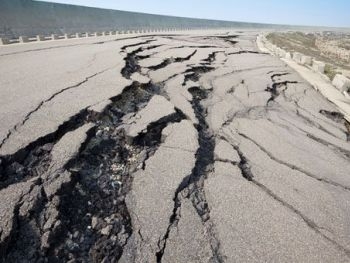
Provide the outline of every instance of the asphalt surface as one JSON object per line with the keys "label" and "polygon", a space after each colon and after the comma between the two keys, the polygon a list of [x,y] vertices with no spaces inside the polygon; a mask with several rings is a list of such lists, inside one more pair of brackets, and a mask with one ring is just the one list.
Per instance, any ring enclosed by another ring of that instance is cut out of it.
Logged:
{"label": "asphalt surface", "polygon": [[259,50],[256,44],[257,31],[208,32],[118,36],[6,46],[0,50],[0,262],[350,262],[350,152],[349,135],[342,116],[334,106],[281,60]]}

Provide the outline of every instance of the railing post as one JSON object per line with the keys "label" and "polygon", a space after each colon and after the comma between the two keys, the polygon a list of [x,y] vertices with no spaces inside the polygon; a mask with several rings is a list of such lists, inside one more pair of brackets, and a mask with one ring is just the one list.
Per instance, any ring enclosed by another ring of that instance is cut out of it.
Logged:
{"label": "railing post", "polygon": [[20,36],[19,38],[19,42],[21,43],[25,43],[29,42],[29,41],[28,37],[24,36]]}
{"label": "railing post", "polygon": [[41,35],[37,35],[37,37],[36,35],[37,41],[44,41],[45,39],[45,37]]}
{"label": "railing post", "polygon": [[6,38],[0,38],[0,45],[5,45],[10,44],[10,41]]}
{"label": "railing post", "polygon": [[59,37],[55,34],[51,34],[51,40],[57,40],[58,38]]}

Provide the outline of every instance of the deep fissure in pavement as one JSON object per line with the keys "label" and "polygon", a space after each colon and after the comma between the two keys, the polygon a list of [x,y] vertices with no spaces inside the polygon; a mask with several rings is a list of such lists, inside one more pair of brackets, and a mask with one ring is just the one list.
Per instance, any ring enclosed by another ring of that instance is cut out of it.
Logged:
{"label": "deep fissure in pavement", "polygon": [[72,117],[67,121],[60,125],[57,130],[32,142],[27,146],[19,150],[14,154],[0,157],[0,189],[5,188],[15,183],[21,182],[39,175],[47,169],[51,160],[50,154],[54,144],[62,138],[67,132],[72,131],[80,127],[91,119],[90,113],[86,108]]}
{"label": "deep fissure in pavement", "polygon": [[[112,103],[100,114],[91,114],[86,110],[82,112],[63,125],[53,134],[48,135],[40,140],[33,143],[13,156],[3,157],[1,167],[9,181],[2,176],[4,187],[22,180],[22,170],[39,171],[29,177],[37,175],[50,164],[50,152],[54,144],[69,131],[74,130],[87,122],[93,121],[98,127],[88,132],[88,137],[81,149],[77,158],[71,160],[65,168],[73,174],[73,180],[60,189],[57,195],[58,219],[61,225],[50,232],[49,248],[41,248],[40,236],[37,231],[41,232],[41,218],[49,210],[52,200],[47,200],[44,190],[40,192],[41,196],[38,200],[39,204],[34,206],[31,214],[23,218],[17,212],[15,218],[17,223],[4,251],[3,255],[5,262],[21,261],[25,258],[33,263],[45,258],[53,262],[67,261],[72,259],[83,261],[101,262],[103,260],[116,260],[121,256],[123,248],[132,232],[130,218],[124,200],[125,196],[130,188],[132,178],[130,174],[138,169],[144,168],[144,162],[154,152],[156,147],[160,144],[161,132],[169,123],[178,122],[185,118],[184,114],[178,110],[172,115],[150,124],[147,128],[147,133],[137,137],[131,142],[125,135],[123,129],[119,129],[122,117],[126,114],[136,112],[146,105],[153,95],[159,93],[161,88],[153,83],[142,84],[136,82],[125,88],[121,94],[111,99]],[[19,162],[25,167],[13,172],[12,165]],[[31,230],[33,219],[36,223],[35,228]],[[40,188],[43,182],[39,180],[37,184]]]}
{"label": "deep fissure in pavement", "polygon": [[[141,71],[141,67],[139,66],[138,61],[149,57],[149,55],[143,56],[138,55],[139,53],[144,51],[147,50],[155,49],[161,46],[162,45],[151,45],[153,46],[144,47],[142,46],[131,52],[127,53],[126,57],[124,58],[125,64],[121,71],[122,76],[127,79],[131,79],[130,78],[133,73],[139,72]],[[133,47],[151,43],[152,42],[156,40],[149,40],[147,41],[135,44],[124,46],[120,50],[124,51],[129,47]]]}
{"label": "deep fissure in pavement", "polygon": [[185,86],[188,81],[190,80],[194,82],[198,82],[201,75],[202,74],[215,70],[215,68],[210,66],[202,65],[203,66],[197,66],[191,67],[191,68],[186,70],[184,73],[185,76],[184,81],[182,85]]}
{"label": "deep fissure in pavement", "polygon": [[[321,231],[321,227],[320,227],[312,220],[302,213],[302,212],[292,205],[284,200],[263,184],[256,179],[255,179],[250,167],[249,162],[247,158],[243,153],[238,146],[233,147],[237,152],[240,158],[240,162],[238,166],[241,171],[242,177],[253,184],[270,197],[286,208],[290,211],[295,214],[311,229],[334,245],[338,249],[342,251],[347,255],[350,256],[350,250],[343,246],[333,239]],[[263,147],[258,144],[253,140],[247,136],[243,134],[239,133],[240,136],[245,139],[250,141],[255,144],[258,148],[268,155],[271,159],[289,167],[289,168],[299,170],[287,164],[276,159],[269,154]],[[306,172],[301,171],[302,173]]]}
{"label": "deep fissure in pavement", "polygon": [[254,177],[251,171],[251,168],[247,159],[244,155],[243,153],[238,146],[235,146],[234,148],[238,154],[240,158],[240,163],[239,161],[238,167],[240,168],[242,175],[246,180],[251,181],[252,181]]}
{"label": "deep fissure in pavement", "polygon": [[206,62],[205,63],[205,65],[210,65],[214,62],[215,62],[217,54],[222,53],[226,53],[223,51],[215,51],[211,53],[210,53],[207,58],[203,59],[202,61]]}
{"label": "deep fissure in pavement", "polygon": [[[69,170],[75,173],[78,180],[71,195],[62,205],[61,219],[68,227],[67,233],[73,233],[77,231],[81,234],[75,238],[70,238],[66,234],[66,238],[59,248],[61,255],[68,259],[70,254],[73,254],[75,259],[85,261],[100,262],[104,260],[115,261],[121,257],[125,245],[132,232],[131,219],[125,203],[125,197],[131,188],[132,180],[132,174],[139,169],[144,169],[145,162],[153,153],[160,143],[162,129],[170,123],[180,121],[185,116],[179,111],[174,114],[149,125],[146,133],[137,137],[132,141],[125,137],[124,130],[119,128],[120,120],[125,114],[138,111],[140,106],[144,106],[159,89],[152,86],[143,87],[138,84],[137,88],[130,89],[117,98],[108,109],[108,115],[104,114],[97,129],[97,133],[102,132],[90,139],[85,148],[76,160],[70,166]],[[72,251],[65,248],[68,239],[72,245]],[[83,210],[81,214],[76,213],[78,207]],[[85,237],[81,243],[81,235]],[[75,246],[82,249],[74,249]],[[65,215],[64,210],[68,211]],[[87,228],[91,225],[91,229]]]}
{"label": "deep fissure in pavement", "polygon": [[299,82],[297,81],[283,81],[279,82],[274,82],[270,88],[269,86],[264,90],[271,93],[271,96],[267,101],[266,105],[268,106],[270,102],[275,101],[275,99],[281,94],[279,93],[286,91],[284,90],[280,91],[280,88],[283,87],[287,88],[288,86],[288,84],[296,84]]}
{"label": "deep fissure in pavement", "polygon": [[345,128],[346,139],[349,143],[350,141],[350,122],[346,120],[343,114],[342,113],[333,111],[329,111],[321,109],[319,112],[321,114],[335,122],[344,124]]}
{"label": "deep fissure in pavement", "polygon": [[162,239],[159,240],[158,244],[159,250],[156,254],[157,262],[162,262],[162,258],[164,254],[171,229],[178,224],[179,219],[179,210],[181,207],[181,200],[184,198],[190,199],[192,203],[203,223],[203,225],[207,223],[207,230],[209,234],[209,240],[212,250],[213,255],[212,262],[223,262],[223,259],[219,252],[220,243],[216,238],[212,224],[208,221],[210,218],[210,213],[208,204],[206,200],[204,189],[204,182],[208,174],[213,170],[214,158],[215,139],[211,133],[205,118],[206,114],[206,110],[201,104],[202,99],[207,99],[209,90],[205,90],[198,87],[192,87],[187,90],[193,95],[192,104],[198,123],[196,126],[198,133],[198,137],[199,147],[196,153],[196,162],[191,174],[184,178],[176,190],[174,196],[174,206],[173,211],[169,219],[169,224],[166,232]]}
{"label": "deep fissure in pavement", "polygon": [[195,50],[195,51],[186,57],[173,57],[164,59],[160,64],[148,67],[148,69],[153,71],[158,70],[164,68],[173,63],[179,63],[190,60],[197,52],[197,50]]}

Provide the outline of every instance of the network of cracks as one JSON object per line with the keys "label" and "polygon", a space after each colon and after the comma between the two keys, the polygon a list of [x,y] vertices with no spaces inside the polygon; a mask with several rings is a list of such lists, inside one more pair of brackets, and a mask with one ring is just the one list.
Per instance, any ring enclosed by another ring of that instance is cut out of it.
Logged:
{"label": "network of cracks", "polygon": [[[256,57],[270,57],[254,48],[245,49],[240,43],[242,36],[229,34],[197,37],[174,35],[140,36],[133,44],[123,46],[119,51],[124,55],[125,65],[121,72],[124,79],[132,79],[134,74],[139,74],[148,79],[148,83],[135,80],[119,94],[111,98],[109,104],[100,112],[88,108],[84,109],[59,126],[57,130],[38,139],[10,156],[0,156],[0,190],[5,193],[15,187],[22,187],[14,206],[7,229],[1,229],[0,257],[2,262],[117,262],[122,258],[127,246],[130,253],[131,235],[143,235],[134,231],[132,214],[126,200],[133,187],[134,176],[147,169],[147,162],[157,151],[164,141],[164,129],[185,120],[191,121],[197,133],[198,146],[194,154],[195,162],[191,172],[182,178],[173,192],[171,213],[162,215],[168,220],[167,230],[159,237],[156,248],[152,253],[156,262],[162,262],[166,251],[171,231],[179,225],[183,203],[190,201],[205,231],[210,250],[209,262],[227,262],[227,257],[221,248],[221,241],[214,222],[211,218],[211,207],[205,189],[206,180],[215,172],[215,162],[222,162],[237,167],[245,180],[255,186],[299,218],[316,233],[349,256],[349,248],[322,230],[317,223],[257,179],[252,168],[253,164],[241,147],[222,131],[233,123],[236,118],[270,118],[269,112],[283,112],[281,100],[294,107],[292,112],[306,124],[329,133],[327,129],[309,117],[310,113],[299,105],[300,97],[294,97],[288,92],[300,83],[300,79],[293,77],[289,71],[281,67],[272,70],[267,65],[264,73],[268,82],[261,82],[261,94],[265,94],[266,101],[258,106],[243,105],[240,111],[227,113],[227,118],[222,121],[220,129],[212,129],[209,117],[213,110],[213,104],[219,101],[216,88],[212,84],[216,79],[238,73],[264,69],[264,65],[251,64],[247,70],[238,70],[227,62],[238,60],[243,56]],[[182,109],[174,105],[174,111],[148,123],[146,128],[133,137],[125,131],[126,122],[139,114],[156,95],[171,101],[166,88],[168,82],[182,76],[177,88],[191,94],[187,101],[194,115],[196,122]],[[67,135],[85,127],[85,136],[77,152],[56,169],[52,170],[55,148]],[[317,181],[349,191],[349,187],[335,181],[322,178],[279,158],[243,132],[237,131],[236,137],[250,142],[274,161]],[[326,118],[321,122],[336,127],[341,127],[346,139],[350,141],[349,124],[341,113],[319,108],[319,114]],[[165,50],[178,50],[191,49],[185,56],[165,57],[161,63],[142,68],[140,62],[156,56]],[[347,161],[350,157],[350,152],[343,148],[313,134],[293,127],[317,143],[331,147]],[[219,140],[229,144],[239,159],[221,159],[216,156],[215,149]],[[180,64],[187,66],[180,72],[176,72],[164,80],[155,82],[150,75]],[[40,104],[18,125],[24,125],[33,112],[62,92],[78,87],[100,73],[96,73],[76,85],[64,89]],[[226,92],[233,96],[246,88],[250,79],[242,79]],[[182,40],[185,45],[166,48],[158,39]],[[1,145],[17,130],[15,126]],[[242,104],[238,98],[231,103]]]}

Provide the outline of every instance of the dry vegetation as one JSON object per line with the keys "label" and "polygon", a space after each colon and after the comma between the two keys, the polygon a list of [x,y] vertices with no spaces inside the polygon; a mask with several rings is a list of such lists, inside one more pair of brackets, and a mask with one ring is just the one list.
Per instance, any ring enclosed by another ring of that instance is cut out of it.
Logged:
{"label": "dry vegetation", "polygon": [[337,68],[329,64],[327,64],[326,63],[325,68],[324,74],[329,77],[330,80],[333,80],[335,76],[335,75],[339,73],[337,70]]}
{"label": "dry vegetation", "polygon": [[[346,56],[340,56],[336,57],[334,53],[330,52],[332,48],[337,49],[343,49],[346,51],[350,50],[350,37],[347,35],[341,35],[334,33],[326,32],[320,33],[309,33],[295,32],[279,33],[275,32],[277,33],[272,33],[267,36],[268,40],[274,44],[288,51],[293,52],[299,52],[306,55],[311,56],[328,64],[326,71],[328,76],[332,79],[336,73],[336,68],[339,67],[346,69],[350,69],[350,64]],[[324,49],[325,45],[328,49],[326,53]]]}

